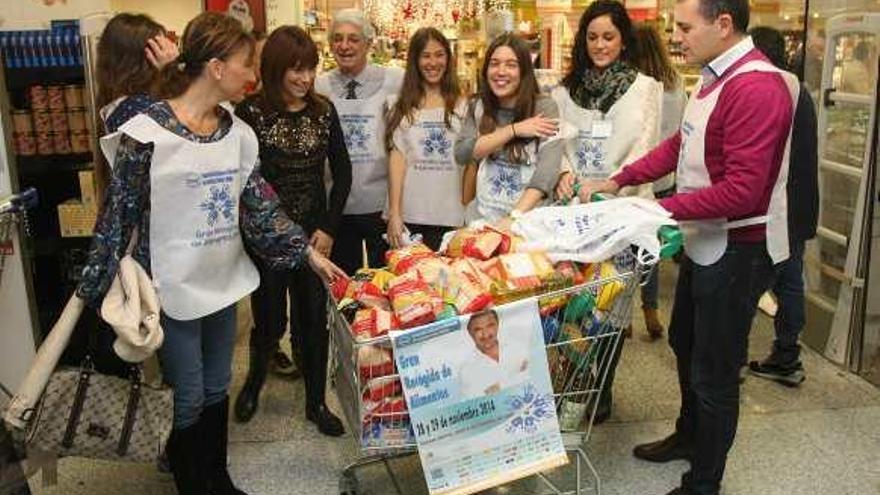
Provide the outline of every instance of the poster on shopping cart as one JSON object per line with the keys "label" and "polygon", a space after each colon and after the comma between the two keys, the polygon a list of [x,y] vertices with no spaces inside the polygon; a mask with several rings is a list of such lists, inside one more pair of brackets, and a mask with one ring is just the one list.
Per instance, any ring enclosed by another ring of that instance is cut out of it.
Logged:
{"label": "poster on shopping cart", "polygon": [[467,495],[565,464],[568,459],[563,445],[556,413],[537,301],[532,299],[402,332],[391,332],[394,352],[428,488],[432,495]]}

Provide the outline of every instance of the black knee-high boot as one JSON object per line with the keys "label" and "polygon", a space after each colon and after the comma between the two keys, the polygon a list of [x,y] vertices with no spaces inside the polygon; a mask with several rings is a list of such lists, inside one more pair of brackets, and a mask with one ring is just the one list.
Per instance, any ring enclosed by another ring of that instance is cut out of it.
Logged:
{"label": "black knee-high boot", "polygon": [[204,445],[204,434],[201,421],[194,425],[184,428],[173,430],[166,446],[166,450],[171,467],[178,493],[182,495],[207,495],[207,477],[204,467],[204,459],[207,452]]}
{"label": "black knee-high boot", "polygon": [[205,446],[208,453],[205,457],[206,470],[208,481],[208,494],[213,495],[245,495],[247,494],[234,486],[228,471],[228,416],[229,400],[227,396],[222,402],[205,407],[202,418]]}

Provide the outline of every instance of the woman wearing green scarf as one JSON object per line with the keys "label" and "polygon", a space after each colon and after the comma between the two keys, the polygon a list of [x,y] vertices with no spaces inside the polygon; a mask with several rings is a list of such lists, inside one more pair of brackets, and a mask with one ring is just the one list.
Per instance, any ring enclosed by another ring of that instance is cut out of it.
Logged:
{"label": "woman wearing green scarf", "polygon": [[[572,67],[559,86],[552,93],[568,135],[572,135],[565,143],[563,171],[556,189],[557,196],[568,199],[572,196],[574,182],[588,179],[605,180],[623,166],[640,157],[655,146],[658,140],[663,90],[662,83],[636,71],[638,48],[631,21],[623,5],[615,0],[597,0],[588,7],[581,17],[572,52]],[[612,359],[596,413],[596,423],[604,421],[611,413],[611,387],[623,344],[622,338],[615,348],[602,353],[601,359]],[[637,188],[624,188],[620,194],[653,198],[652,187],[648,184]]]}

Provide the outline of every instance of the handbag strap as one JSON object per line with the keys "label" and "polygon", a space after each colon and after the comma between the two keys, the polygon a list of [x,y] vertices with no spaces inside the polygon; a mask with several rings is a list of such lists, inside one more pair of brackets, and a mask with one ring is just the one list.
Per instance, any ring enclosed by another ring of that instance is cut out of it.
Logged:
{"label": "handbag strap", "polygon": [[139,235],[139,228],[140,228],[139,224],[135,224],[133,228],[129,243],[126,248],[125,255],[132,255],[137,243]]}

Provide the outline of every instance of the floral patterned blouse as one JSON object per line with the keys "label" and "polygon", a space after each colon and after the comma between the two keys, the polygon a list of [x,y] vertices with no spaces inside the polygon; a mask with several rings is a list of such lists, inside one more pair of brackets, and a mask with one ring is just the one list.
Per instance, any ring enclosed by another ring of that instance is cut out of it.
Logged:
{"label": "floral patterned blouse", "polygon": [[[136,227],[138,236],[131,255],[150,273],[150,168],[153,150],[153,143],[142,143],[123,133],[116,154],[111,181],[97,221],[89,257],[83,272],[77,294],[93,307],[99,306],[117,271],[120,259],[124,256]],[[274,188],[260,176],[259,165],[254,169],[240,196],[240,214],[239,223],[245,244],[252,253],[264,259],[272,268],[289,270],[299,264],[306,253],[309,241],[303,229],[284,214]],[[178,121],[167,102],[162,101],[150,106],[144,113],[166,129],[191,141],[206,143],[222,140],[232,127],[232,118],[226,109],[220,108],[220,125],[210,137],[195,134]]]}

